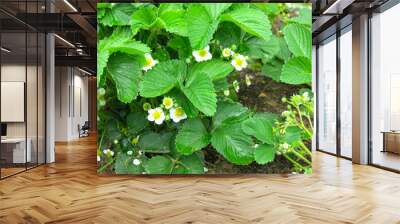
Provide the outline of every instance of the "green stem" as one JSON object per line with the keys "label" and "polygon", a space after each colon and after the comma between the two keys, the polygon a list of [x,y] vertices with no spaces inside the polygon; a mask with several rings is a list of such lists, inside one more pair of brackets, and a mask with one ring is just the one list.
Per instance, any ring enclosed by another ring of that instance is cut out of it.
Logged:
{"label": "green stem", "polygon": [[285,154],[282,155],[293,164],[298,167],[302,169],[303,171],[305,169],[302,165],[295,161],[287,155]]}
{"label": "green stem", "polygon": [[312,156],[312,152],[310,151],[308,147],[305,146],[303,142],[300,142],[300,146],[301,146],[303,150],[304,148],[305,153],[306,151],[308,155]]}
{"label": "green stem", "polygon": [[310,161],[302,155],[293,149],[294,150],[289,151],[291,152],[297,156],[299,158],[306,162],[307,164],[311,165],[311,161]]}
{"label": "green stem", "polygon": [[104,136],[105,131],[103,129],[103,131],[99,144],[98,150],[101,150],[101,148]]}
{"label": "green stem", "polygon": [[104,165],[98,169],[98,173],[101,173],[109,166],[115,161],[115,158],[112,158],[111,160]]}

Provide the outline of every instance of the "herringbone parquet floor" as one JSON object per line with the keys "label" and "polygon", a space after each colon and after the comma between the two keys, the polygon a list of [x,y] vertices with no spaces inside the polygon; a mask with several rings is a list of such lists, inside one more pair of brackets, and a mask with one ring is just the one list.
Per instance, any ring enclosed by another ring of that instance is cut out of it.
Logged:
{"label": "herringbone parquet floor", "polygon": [[314,157],[315,174],[309,175],[296,175],[288,177],[272,175],[213,177],[100,177],[96,175],[95,139],[91,137],[80,141],[57,145],[57,163],[43,166],[19,175],[0,181],[0,223],[111,223],[165,223],[169,224],[190,223],[210,223],[214,224],[237,223],[362,223],[380,224],[400,223],[400,175],[381,170],[373,167],[353,165],[348,161],[317,152]]}

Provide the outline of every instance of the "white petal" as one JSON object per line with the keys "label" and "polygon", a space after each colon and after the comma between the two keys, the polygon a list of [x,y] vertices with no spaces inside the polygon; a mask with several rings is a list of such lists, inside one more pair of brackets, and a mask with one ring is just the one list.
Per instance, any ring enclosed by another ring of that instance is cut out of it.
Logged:
{"label": "white petal", "polygon": [[210,48],[208,44],[204,49],[204,50],[209,51]]}
{"label": "white petal", "polygon": [[153,122],[154,120],[154,118],[153,113],[151,114],[149,114],[147,118],[149,121]]}

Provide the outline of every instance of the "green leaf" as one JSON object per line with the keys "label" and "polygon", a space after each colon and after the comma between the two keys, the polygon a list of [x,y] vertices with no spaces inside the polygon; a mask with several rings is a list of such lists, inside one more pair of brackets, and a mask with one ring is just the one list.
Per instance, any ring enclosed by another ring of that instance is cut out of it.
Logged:
{"label": "green leaf", "polygon": [[173,169],[174,164],[173,163],[170,159],[164,156],[155,156],[150,159],[144,164],[145,171],[149,174],[171,174]]}
{"label": "green leaf", "polygon": [[196,151],[200,150],[208,145],[210,141],[210,137],[200,118],[193,119],[187,120],[179,131],[176,137],[176,147],[179,153],[185,155],[189,155]]}
{"label": "green leaf", "polygon": [[108,51],[102,50],[104,51],[97,51],[97,83],[98,87],[99,85],[104,79],[104,69],[107,65],[108,60],[110,55]]}
{"label": "green leaf", "polygon": [[311,58],[312,46],[311,28],[298,24],[293,23],[286,26],[283,31],[285,40],[286,40],[289,50],[296,56],[301,56],[309,58]]}
{"label": "green leaf", "polygon": [[124,153],[119,153],[116,159],[116,161],[114,165],[115,173],[118,174],[141,174],[144,170],[141,164],[138,166],[137,166],[132,163],[133,159]]}
{"label": "green leaf", "polygon": [[300,9],[299,10],[299,15],[290,19],[291,22],[295,22],[301,24],[311,27],[312,23],[312,15],[311,8],[302,8]]}
{"label": "green leaf", "polygon": [[241,41],[241,31],[239,27],[234,24],[230,22],[224,22],[220,24],[219,25],[218,29],[216,32],[214,36],[215,39],[219,41],[219,44],[226,48],[231,48],[233,44],[234,45],[239,46],[239,45]]}
{"label": "green leaf", "polygon": [[172,133],[168,133],[160,134],[154,132],[150,132],[140,136],[138,145],[141,150],[145,152],[158,153],[169,153],[170,151],[170,142],[172,139],[173,134]]}
{"label": "green leaf", "polygon": [[265,40],[269,40],[272,34],[271,25],[267,16],[261,11],[257,9],[251,8],[239,8],[235,10],[221,15],[221,21],[229,21],[234,23],[242,29],[248,33],[263,39]]}
{"label": "green leaf", "polygon": [[130,19],[131,15],[136,9],[133,5],[129,4],[113,4],[115,5],[110,5],[107,7],[103,7],[103,15],[99,18],[98,22],[106,26],[125,26],[130,25]]}
{"label": "green leaf", "polygon": [[277,38],[279,42],[279,49],[280,49],[276,56],[280,59],[286,62],[290,59],[291,53],[288,48],[287,44],[284,38],[282,37],[278,37],[280,38]]}
{"label": "green leaf", "polygon": [[161,3],[159,7],[158,12],[160,15],[165,12],[176,10],[182,10],[183,8],[183,3]]}
{"label": "green leaf", "polygon": [[257,147],[254,152],[255,161],[259,164],[261,164],[263,165],[273,161],[275,158],[275,150],[273,145],[266,144],[262,144]]}
{"label": "green leaf", "polygon": [[280,7],[279,3],[267,3],[269,4],[263,3],[253,3],[252,6],[258,8],[263,11],[266,15],[270,16],[274,16],[278,15],[281,11],[281,7]]}
{"label": "green leaf", "polygon": [[230,64],[224,61],[217,59],[213,59],[211,60],[194,64],[193,67],[190,68],[189,73],[195,74],[196,73],[201,73],[205,74],[212,80],[216,80],[221,79],[225,77],[231,73],[234,69],[234,67]]}
{"label": "green leaf", "polygon": [[128,115],[126,120],[127,124],[128,132],[133,135],[136,135],[146,127],[147,120],[145,114],[141,112],[133,112],[129,114]]}
{"label": "green leaf", "polygon": [[195,50],[203,49],[209,42],[212,38],[214,33],[217,28],[218,24],[218,20],[213,19],[206,9],[202,5],[196,4],[190,6],[187,12],[187,19],[186,17],[188,28],[188,35],[192,48]]}
{"label": "green leaf", "polygon": [[122,28],[116,28],[110,37],[100,40],[99,41],[97,49],[97,58],[98,62],[97,64],[98,78],[97,82],[98,84],[102,82],[104,78],[104,69],[107,65],[110,55],[117,52],[125,53],[135,55],[143,55],[150,52],[150,48],[146,45],[138,41],[131,39],[131,33],[128,29]]}
{"label": "green leaf", "polygon": [[227,101],[220,101],[219,103],[218,101],[217,111],[214,117],[213,118],[213,125],[214,129],[224,124],[235,124],[245,120],[248,116],[248,110],[247,108],[242,106],[240,103]]}
{"label": "green leaf", "polygon": [[175,99],[179,106],[182,107],[188,117],[191,118],[197,117],[199,111],[190,101],[182,92],[177,89],[174,89],[167,94],[167,95]]}
{"label": "green leaf", "polygon": [[195,153],[189,156],[182,156],[179,161],[178,166],[177,164],[175,168],[174,166],[173,174],[203,174],[204,172],[204,163],[202,159],[196,154]]}
{"label": "green leaf", "polygon": [[134,35],[140,29],[148,29],[152,27],[153,23],[155,23],[157,16],[155,7],[143,7],[133,13],[131,17],[131,28]]}
{"label": "green leaf", "polygon": [[212,18],[213,20],[217,20],[221,13],[222,13],[229,8],[232,4],[230,3],[202,3],[201,5],[206,9],[208,13]]}
{"label": "green leaf", "polygon": [[246,50],[246,55],[251,56],[255,58],[259,58],[263,60],[265,62],[271,60],[279,51],[279,43],[278,39],[275,36],[267,41],[264,40],[256,37],[251,38],[245,42],[244,47]]}
{"label": "green leaf", "polygon": [[250,136],[246,135],[242,130],[239,123],[234,125],[218,127],[213,133],[211,140],[213,147],[225,158],[230,162],[234,164],[241,165],[247,165],[254,161],[254,150],[253,146],[254,144]]}
{"label": "green leaf", "polygon": [[311,59],[303,57],[297,57],[290,59],[282,68],[281,81],[288,84],[294,84],[292,85],[303,84],[310,84],[312,80],[311,67]]}
{"label": "green leaf", "polygon": [[247,134],[253,136],[259,140],[264,143],[272,144],[274,143],[273,134],[273,127],[276,120],[276,115],[275,115],[268,113],[259,113],[242,123],[242,130]]}
{"label": "green leaf", "polygon": [[188,36],[187,25],[185,18],[186,12],[183,10],[169,10],[162,13],[160,17],[165,24],[165,28],[168,32],[177,34],[183,36]]}
{"label": "green leaf", "polygon": [[289,144],[291,144],[295,142],[301,141],[302,130],[298,127],[294,126],[289,126],[291,127],[287,127],[285,131],[284,140],[286,142]]}
{"label": "green leaf", "polygon": [[173,49],[178,52],[179,59],[183,60],[187,58],[191,55],[192,52],[188,38],[174,35],[169,41],[167,45],[169,47]]}
{"label": "green leaf", "polygon": [[146,72],[140,86],[140,95],[147,98],[156,97],[164,94],[168,92],[175,87],[178,81],[179,77],[186,73],[186,66],[184,62],[176,60],[171,60],[169,61],[161,62],[150,70],[151,71]]}
{"label": "green leaf", "polygon": [[140,81],[142,73],[141,70],[141,63],[139,63],[137,57],[132,56],[124,54],[115,54],[110,57],[107,69],[110,76],[111,76],[115,83],[119,100],[124,103],[129,103],[137,97],[139,81]]}
{"label": "green leaf", "polygon": [[196,108],[202,112],[207,116],[212,116],[215,114],[217,105],[217,100],[213,84],[210,78],[206,74],[202,73],[194,73],[190,74],[185,83],[186,84],[181,84],[181,89],[186,96]]}
{"label": "green leaf", "polygon": [[283,63],[282,61],[276,58],[275,58],[270,61],[264,64],[262,68],[262,71],[264,75],[271,78],[276,81],[280,81],[281,74]]}

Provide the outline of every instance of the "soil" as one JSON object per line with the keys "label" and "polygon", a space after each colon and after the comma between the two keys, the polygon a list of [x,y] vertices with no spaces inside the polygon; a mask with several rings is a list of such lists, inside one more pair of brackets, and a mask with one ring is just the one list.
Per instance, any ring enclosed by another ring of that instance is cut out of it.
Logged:
{"label": "soil", "polygon": [[[287,105],[282,102],[282,97],[289,97],[299,92],[300,89],[308,87],[307,86],[291,85],[274,81],[270,78],[265,76],[258,72],[254,72],[249,70],[244,70],[234,78],[240,82],[240,89],[237,95],[240,103],[245,106],[254,111],[263,112],[270,112],[280,114],[287,109]],[[274,161],[266,165],[260,165],[255,162],[246,166],[233,165],[227,161],[221,156],[211,147],[204,150],[205,159],[208,170],[207,174],[250,174],[248,173],[259,174],[265,173],[270,174],[284,174],[291,173],[293,168],[291,163],[281,156],[277,156]],[[250,77],[251,81],[251,85],[247,87],[245,80],[246,75]]]}

